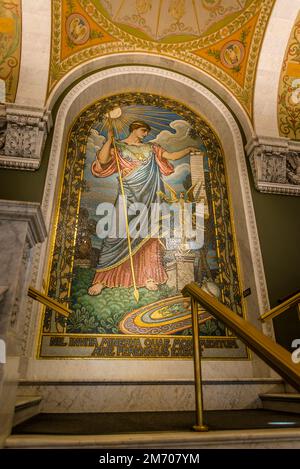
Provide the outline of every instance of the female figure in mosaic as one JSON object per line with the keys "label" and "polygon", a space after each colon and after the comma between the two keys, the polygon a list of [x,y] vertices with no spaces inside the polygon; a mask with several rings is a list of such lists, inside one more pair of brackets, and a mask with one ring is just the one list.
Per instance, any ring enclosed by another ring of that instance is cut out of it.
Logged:
{"label": "female figure in mosaic", "polygon": [[[107,140],[97,155],[96,161],[92,164],[92,174],[98,178],[107,177],[118,172],[117,157],[119,162],[127,206],[140,202],[149,211],[153,203],[158,202],[158,192],[165,192],[162,176],[168,176],[174,172],[174,168],[170,161],[182,158],[192,151],[197,151],[195,147],[188,147],[175,152],[168,152],[156,143],[144,143],[143,141],[151,129],[149,125],[142,121],[135,121],[130,124],[128,137],[121,141],[116,141],[113,146],[113,132],[109,130]],[[133,280],[129,256],[128,241],[123,237],[116,238],[106,237],[103,242],[93,283],[89,290],[89,295],[99,295],[105,286],[109,288],[118,287],[133,287]],[[131,238],[131,248],[136,287],[144,287],[152,291],[158,289],[158,285],[165,283],[168,278],[162,262],[162,245],[157,237],[137,237]],[[121,192],[119,182],[119,193],[115,205],[117,213]],[[128,222],[132,223],[135,216],[128,213]]]}

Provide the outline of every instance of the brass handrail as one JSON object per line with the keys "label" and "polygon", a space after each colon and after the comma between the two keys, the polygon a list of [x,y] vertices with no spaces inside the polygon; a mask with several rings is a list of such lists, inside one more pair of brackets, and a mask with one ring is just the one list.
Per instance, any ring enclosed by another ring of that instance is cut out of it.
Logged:
{"label": "brass handrail", "polygon": [[292,358],[290,353],[261,332],[257,328],[222,304],[216,299],[205,292],[194,282],[184,287],[181,293],[185,296],[190,296],[198,302],[218,319],[222,321],[227,326],[257,355],[283,378],[300,392],[300,364],[293,363]]}
{"label": "brass handrail", "polygon": [[203,407],[202,379],[201,372],[201,348],[199,340],[199,334],[198,311],[198,305],[196,300],[192,296],[191,299],[192,323],[193,334],[194,360],[195,393],[196,409],[196,425],[193,426],[193,430],[201,432],[208,431],[208,427],[204,424]]}
{"label": "brass handrail", "polygon": [[260,316],[260,320],[264,322],[264,321],[268,320],[273,319],[280,314],[295,305],[296,305],[297,303],[299,308],[300,298],[300,293],[298,293],[284,302],[277,306],[271,309],[271,310]]}
{"label": "brass handrail", "polygon": [[28,296],[41,303],[45,305],[59,313],[67,317],[73,312],[60,303],[41,292],[32,287],[29,287],[28,292]]}

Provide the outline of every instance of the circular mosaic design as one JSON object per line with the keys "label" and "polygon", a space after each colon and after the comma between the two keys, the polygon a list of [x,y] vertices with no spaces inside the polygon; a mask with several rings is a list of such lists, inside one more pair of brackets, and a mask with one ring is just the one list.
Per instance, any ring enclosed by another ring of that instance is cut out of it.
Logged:
{"label": "circular mosaic design", "polygon": [[[183,331],[192,327],[190,304],[190,300],[181,296],[177,296],[161,300],[152,304],[145,306],[126,315],[120,323],[119,326],[120,331],[125,334],[142,334],[151,335],[164,334],[168,335]],[[199,324],[204,324],[207,320],[212,319],[212,316],[198,305]]]}
{"label": "circular mosaic design", "polygon": [[81,45],[87,42],[90,36],[90,27],[85,17],[77,13],[70,15],[67,19],[66,24],[66,28],[67,34],[69,38],[73,43],[77,45]]}
{"label": "circular mosaic design", "polygon": [[231,69],[239,66],[243,60],[245,54],[245,50],[244,46],[240,41],[236,40],[228,42],[224,45],[221,51],[221,61],[224,66]]}

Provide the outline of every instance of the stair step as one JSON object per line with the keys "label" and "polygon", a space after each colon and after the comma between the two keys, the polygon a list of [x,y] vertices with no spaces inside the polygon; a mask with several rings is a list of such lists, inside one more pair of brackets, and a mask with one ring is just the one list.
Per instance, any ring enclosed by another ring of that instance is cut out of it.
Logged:
{"label": "stair step", "polygon": [[41,396],[35,396],[17,396],[16,400],[14,420],[13,421],[13,427],[19,424],[40,413],[40,410],[42,398]]}
{"label": "stair step", "polygon": [[7,438],[5,448],[16,449],[26,448],[45,449],[56,449],[60,448],[77,449],[92,448],[96,449],[137,448],[143,448],[170,449],[174,448],[185,449],[204,449],[211,448],[226,449],[231,448],[250,449],[263,449],[270,448],[283,449],[300,448],[300,428],[290,428],[288,429],[271,429],[220,431],[213,431],[205,433],[199,433],[191,431],[183,432],[155,432],[106,435],[34,435],[12,435]]}
{"label": "stair step", "polygon": [[268,410],[272,410],[285,412],[300,413],[300,393],[268,393],[266,394],[260,394],[259,396],[262,402],[263,408]]}

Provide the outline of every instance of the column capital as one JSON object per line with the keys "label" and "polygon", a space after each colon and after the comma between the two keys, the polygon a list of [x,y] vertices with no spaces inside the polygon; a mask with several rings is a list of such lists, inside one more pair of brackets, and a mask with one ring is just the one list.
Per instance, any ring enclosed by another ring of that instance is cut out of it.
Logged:
{"label": "column capital", "polygon": [[47,111],[43,108],[38,108],[8,103],[0,105],[0,167],[32,171],[38,169],[40,165],[46,139],[52,125],[51,111]]}
{"label": "column capital", "polygon": [[276,138],[260,136],[255,136],[245,145],[245,150],[250,162],[256,189],[261,192],[267,193],[291,195],[300,196],[300,142],[283,138]]}

